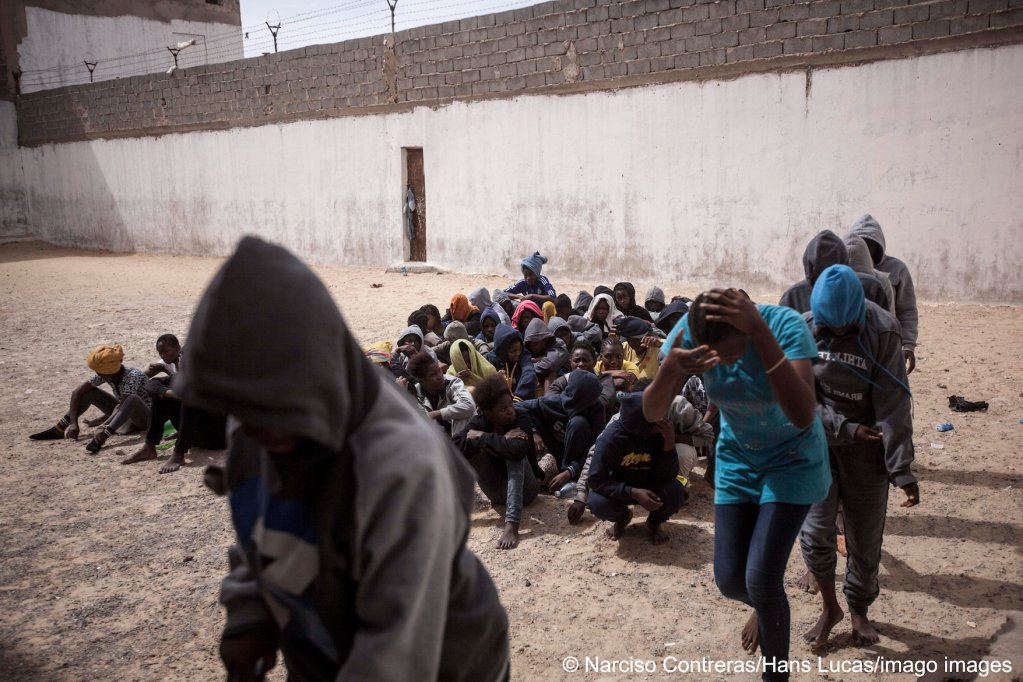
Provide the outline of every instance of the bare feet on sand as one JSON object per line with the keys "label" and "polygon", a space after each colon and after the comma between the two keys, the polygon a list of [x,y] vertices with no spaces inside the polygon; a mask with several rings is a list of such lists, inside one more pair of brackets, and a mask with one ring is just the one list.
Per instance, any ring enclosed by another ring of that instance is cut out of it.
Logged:
{"label": "bare feet on sand", "polygon": [[829,608],[826,605],[816,624],[808,632],[804,634],[804,640],[809,644],[811,648],[817,648],[823,646],[827,643],[831,630],[843,619],[844,614],[840,607],[834,606]]}
{"label": "bare feet on sand", "polygon": [[870,622],[866,616],[851,614],[853,632],[852,639],[854,645],[859,646],[871,645],[879,642],[880,638],[879,634]]}
{"label": "bare feet on sand", "polygon": [[631,509],[627,509],[626,516],[620,521],[616,522],[609,528],[605,532],[606,538],[613,541],[619,539],[626,528],[632,520],[633,516]]}
{"label": "bare feet on sand", "polygon": [[180,453],[176,451],[172,451],[171,457],[160,467],[159,472],[161,474],[170,473],[178,470],[184,463],[184,453]]}
{"label": "bare feet on sand", "polygon": [[815,577],[807,570],[802,577],[797,582],[797,587],[810,594],[817,594],[819,591],[819,586]]}
{"label": "bare feet on sand", "polygon": [[843,557],[847,557],[848,553],[846,545],[846,537],[844,533],[839,533],[836,538],[836,549],[838,553]]}
{"label": "bare feet on sand", "polygon": [[655,545],[659,545],[667,542],[670,538],[662,529],[662,523],[652,523],[648,520],[646,523],[649,533],[651,542]]}
{"label": "bare feet on sand", "polygon": [[156,459],[157,457],[157,451],[154,445],[146,443],[140,449],[121,461],[121,464],[126,465],[144,461]]}
{"label": "bare feet on sand", "polygon": [[519,523],[507,522],[503,534],[499,539],[496,546],[499,549],[511,549],[517,547],[519,542],[518,531]]}
{"label": "bare feet on sand", "polygon": [[749,617],[741,632],[741,638],[742,646],[746,653],[751,655],[755,653],[759,646],[758,618],[755,609]]}

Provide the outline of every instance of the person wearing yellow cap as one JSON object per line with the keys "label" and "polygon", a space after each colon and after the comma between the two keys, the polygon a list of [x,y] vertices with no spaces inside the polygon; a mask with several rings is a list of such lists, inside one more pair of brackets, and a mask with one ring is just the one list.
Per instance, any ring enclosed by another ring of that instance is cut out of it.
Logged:
{"label": "person wearing yellow cap", "polygon": [[[140,370],[123,366],[124,351],[119,343],[92,348],[87,358],[87,366],[96,374],[73,391],[68,412],[53,427],[30,436],[31,440],[54,440],[64,438],[77,440],[80,432],[78,421],[79,416],[95,405],[104,415],[85,422],[88,427],[102,426],[85,448],[93,455],[100,450],[111,435],[121,427],[129,426],[134,430],[145,429],[148,422],[151,400],[145,390],[148,377]],[[112,395],[98,387],[105,382],[112,388]]]}

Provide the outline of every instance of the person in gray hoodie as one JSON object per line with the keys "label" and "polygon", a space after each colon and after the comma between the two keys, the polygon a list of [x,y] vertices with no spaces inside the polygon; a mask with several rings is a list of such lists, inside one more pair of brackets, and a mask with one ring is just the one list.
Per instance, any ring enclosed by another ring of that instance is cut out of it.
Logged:
{"label": "person in gray hoodie", "polygon": [[885,305],[880,301],[873,301],[895,316],[895,294],[889,277],[886,273],[874,268],[869,249],[865,241],[857,235],[849,233],[844,236],[843,240],[846,246],[849,259],[848,265],[859,274],[871,275],[879,281],[882,287],[887,305]]}
{"label": "person in gray hoodie", "polygon": [[569,362],[569,352],[564,342],[553,334],[542,318],[535,318],[529,322],[524,335],[524,344],[532,356],[538,384],[543,390],[547,390],[552,382],[562,374],[564,367]]}
{"label": "person in gray hoodie", "polygon": [[[230,447],[222,476],[210,470],[208,480],[227,493],[237,544],[230,549],[230,572],[222,584],[220,600],[228,612],[219,650],[231,680],[260,680],[281,651],[290,680],[298,682],[433,679],[474,681],[507,679],[509,667],[508,619],[488,573],[466,546],[473,495],[473,474],[447,438],[427,421],[389,378],[367,361],[324,285],[304,264],[284,249],[248,236],[220,269],[199,302],[189,333],[184,365],[171,384],[185,403],[230,416]],[[239,339],[260,339],[258,344],[238,344]]]}
{"label": "person in gray hoodie", "polygon": [[[810,241],[803,254],[803,263],[805,279],[791,286],[781,297],[779,305],[790,307],[801,313],[808,312],[812,288],[818,276],[828,267],[835,264],[849,265],[849,257],[845,244],[839,236],[830,230],[822,230]],[[859,278],[867,299],[887,308],[888,303],[880,282],[872,276],[862,274]]]}
{"label": "person in gray hoodie", "polygon": [[812,362],[818,397],[818,409],[828,441],[832,482],[826,498],[810,507],[799,536],[804,561],[817,582],[824,602],[822,614],[815,626],[804,635],[813,648],[825,644],[833,627],[844,618],[835,593],[836,545],[835,515],[839,504],[843,507],[848,556],[843,590],[851,613],[854,644],[861,646],[877,643],[879,637],[867,617],[868,608],[878,596],[878,571],[886,515],[889,484],[902,488],[906,497],[903,508],[919,504],[920,489],[912,470],[913,458],[911,396],[907,381],[898,322],[886,311],[865,299],[854,270],[837,264],[826,269],[817,280],[811,296],[811,311],[804,315],[814,334],[819,356]]}
{"label": "person in gray hoodie", "polygon": [[914,371],[916,362],[915,353],[918,337],[918,312],[914,284],[908,268],[903,261],[886,253],[886,241],[880,225],[869,213],[856,220],[849,233],[858,235],[866,242],[876,269],[887,273],[894,291],[895,315],[901,326],[903,350],[908,375]]}

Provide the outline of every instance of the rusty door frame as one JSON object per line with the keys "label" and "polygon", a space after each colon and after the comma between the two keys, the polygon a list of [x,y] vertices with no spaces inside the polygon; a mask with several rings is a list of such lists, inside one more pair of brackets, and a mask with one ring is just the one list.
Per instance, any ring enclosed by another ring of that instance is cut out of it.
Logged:
{"label": "rusty door frame", "polygon": [[[424,187],[423,192],[425,195],[425,154],[422,146],[407,146],[401,148],[402,181],[401,190],[402,203],[405,201],[406,191],[410,183],[409,170],[409,151],[418,151],[422,155],[423,161],[423,179]],[[410,262],[412,258],[412,240],[409,240],[406,235],[404,221],[405,217],[403,209],[402,214],[402,224],[401,224],[403,248],[403,261]],[[424,242],[423,249],[423,262],[427,261],[428,255],[426,252],[426,245]],[[425,204],[424,198],[417,197],[417,206]]]}

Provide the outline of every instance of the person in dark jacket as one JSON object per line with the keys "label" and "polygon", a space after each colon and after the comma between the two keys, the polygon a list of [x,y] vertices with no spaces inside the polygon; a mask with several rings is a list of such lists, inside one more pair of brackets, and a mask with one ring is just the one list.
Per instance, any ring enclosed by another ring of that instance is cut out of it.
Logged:
{"label": "person in dark jacket", "polygon": [[887,506],[889,484],[901,488],[906,496],[903,507],[916,506],[921,494],[913,472],[912,401],[907,383],[898,321],[885,310],[866,300],[853,270],[840,264],[827,268],[816,281],[811,298],[811,312],[804,315],[814,334],[819,356],[812,362],[818,395],[818,410],[827,436],[832,481],[827,497],[811,507],[799,536],[804,560],[819,586],[825,607],[817,623],[804,637],[814,647],[826,644],[832,628],[844,618],[835,593],[836,545],[835,520],[839,503],[844,510],[847,556],[844,592],[851,614],[854,644],[861,647],[875,643],[880,639],[867,617],[868,609],[878,595],[878,573]]}
{"label": "person in dark jacket", "polygon": [[465,456],[477,474],[479,487],[493,504],[506,505],[504,531],[497,543],[498,549],[511,549],[518,545],[522,508],[534,500],[539,493],[539,484],[533,470],[538,468],[534,455],[533,434],[528,416],[515,410],[512,396],[504,380],[498,376],[491,376],[478,385],[475,395],[478,411],[469,421],[465,429],[454,438],[455,444]]}
{"label": "person in dark jacket", "polygon": [[[368,362],[322,282],[300,261],[284,249],[251,237],[245,238],[215,276],[198,305],[188,334],[183,369],[172,379],[172,389],[188,404],[231,416],[230,448],[220,482],[227,493],[237,543],[230,551],[230,573],[222,583],[220,600],[228,612],[219,650],[230,680],[260,679],[282,652],[289,680],[308,682],[347,680],[504,680],[509,672],[508,620],[489,575],[466,546],[473,495],[473,472],[446,437],[426,420],[391,379]],[[259,344],[238,344],[238,339],[255,339]]]}
{"label": "person in dark jacket", "polygon": [[531,354],[524,347],[521,334],[509,325],[501,324],[496,327],[494,337],[494,351],[485,354],[485,358],[504,376],[516,401],[535,399],[537,382]]}
{"label": "person in dark jacket", "polygon": [[654,423],[648,422],[643,414],[642,394],[637,392],[623,396],[617,420],[608,425],[595,444],[587,482],[589,489],[587,504],[598,519],[614,522],[607,532],[608,539],[618,540],[632,519],[631,505],[638,503],[649,512],[647,525],[652,543],[659,545],[668,539],[661,526],[685,504],[687,494],[683,484],[678,480],[679,464],[675,448],[674,424],[667,418]]}
{"label": "person in dark jacket", "polygon": [[601,400],[602,390],[600,380],[591,372],[577,370],[569,373],[566,389],[562,393],[517,403],[516,409],[530,418],[533,429],[542,439],[538,449],[545,447],[556,459],[560,471],[548,485],[552,492],[565,484],[578,478],[590,447],[605,426],[605,407]]}
{"label": "person in dark jacket", "polygon": [[[801,313],[808,312],[812,288],[818,276],[828,267],[836,264],[849,265],[849,257],[844,241],[831,230],[823,230],[810,241],[803,254],[803,262],[805,279],[791,286],[781,297],[779,305],[790,307]],[[877,278],[867,274],[860,274],[858,278],[864,291],[866,298],[885,308],[890,304],[881,282]]]}
{"label": "person in dark jacket", "polygon": [[529,323],[524,336],[525,347],[531,354],[538,385],[545,391],[549,388],[550,384],[562,374],[563,368],[569,360],[569,352],[564,342],[556,338],[542,318],[534,318]]}
{"label": "person in dark jacket", "polygon": [[637,303],[635,289],[634,285],[629,282],[618,282],[613,289],[613,294],[618,311],[625,316],[637,317],[650,324],[653,324],[653,319],[648,310]]}

